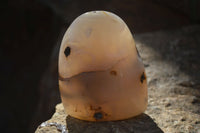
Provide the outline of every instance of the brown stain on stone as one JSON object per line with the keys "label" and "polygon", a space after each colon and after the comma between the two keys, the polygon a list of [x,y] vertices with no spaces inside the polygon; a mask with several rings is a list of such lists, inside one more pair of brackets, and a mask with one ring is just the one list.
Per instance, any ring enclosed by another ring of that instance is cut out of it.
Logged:
{"label": "brown stain on stone", "polygon": [[114,76],[117,76],[117,72],[115,70],[111,70],[113,71],[110,71],[110,74]]}
{"label": "brown stain on stone", "polygon": [[99,105],[99,107],[95,107],[91,105],[90,106],[90,110],[98,111],[102,109]]}

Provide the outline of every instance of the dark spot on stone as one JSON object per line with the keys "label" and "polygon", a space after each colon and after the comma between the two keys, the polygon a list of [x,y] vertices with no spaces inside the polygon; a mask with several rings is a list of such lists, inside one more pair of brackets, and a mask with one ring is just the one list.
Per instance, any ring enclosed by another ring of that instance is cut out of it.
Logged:
{"label": "dark spot on stone", "polygon": [[94,118],[97,120],[99,120],[103,118],[103,114],[100,112],[98,112],[94,114]]}
{"label": "dark spot on stone", "polygon": [[114,76],[118,75],[117,74],[117,72],[113,70],[114,71],[110,71],[110,74]]}
{"label": "dark spot on stone", "polygon": [[140,78],[141,83],[143,83],[143,82],[146,78],[145,74],[143,73],[145,72],[143,72]]}
{"label": "dark spot on stone", "polygon": [[68,57],[69,56],[71,52],[71,48],[69,47],[67,47],[64,52],[65,56]]}
{"label": "dark spot on stone", "polygon": [[200,124],[200,121],[196,121],[195,124]]}

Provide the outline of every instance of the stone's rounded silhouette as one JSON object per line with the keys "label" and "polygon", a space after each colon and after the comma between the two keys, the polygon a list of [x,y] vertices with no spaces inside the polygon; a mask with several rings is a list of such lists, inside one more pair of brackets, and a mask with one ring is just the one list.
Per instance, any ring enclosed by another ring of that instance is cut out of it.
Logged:
{"label": "stone's rounded silhouette", "polygon": [[147,104],[147,82],[144,67],[142,61],[138,55],[134,40],[129,29],[123,20],[115,14],[105,11],[91,11],[83,14],[76,18],[66,31],[61,44],[59,56],[59,86],[62,102],[65,108],[65,112],[73,117],[84,120],[93,121],[110,121],[126,119],[140,114],[145,111]]}

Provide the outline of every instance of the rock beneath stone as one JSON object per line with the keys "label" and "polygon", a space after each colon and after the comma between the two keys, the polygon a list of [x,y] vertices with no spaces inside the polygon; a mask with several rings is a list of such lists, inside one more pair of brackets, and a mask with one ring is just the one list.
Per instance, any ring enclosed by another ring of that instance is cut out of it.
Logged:
{"label": "rock beneath stone", "polygon": [[[200,47],[199,43],[200,41],[200,26],[191,26],[176,30],[160,31],[151,33],[137,34],[135,36],[136,45],[145,65],[145,70],[147,75],[148,85],[148,107],[145,113],[138,117],[123,121],[113,122],[97,123],[83,122],[65,115],[61,105],[57,105],[57,110],[53,117],[47,122],[55,122],[64,125],[68,124],[66,127],[71,133],[81,131],[88,133],[95,130],[95,132],[103,132],[109,128],[109,131],[115,133],[136,131],[141,132],[147,131],[148,132],[160,132],[159,126],[164,132],[171,133],[179,132],[196,133],[200,133],[200,81],[199,83],[200,75],[200,53],[199,55]],[[36,132],[58,132],[54,126],[46,127],[38,128]],[[149,126],[149,130],[145,129]],[[154,124],[157,123],[158,127]]]}
{"label": "rock beneath stone", "polygon": [[58,104],[56,107],[56,111],[52,118],[46,122],[40,125],[36,131],[36,133],[47,133],[45,132],[57,133],[62,132],[61,129],[65,130],[64,126],[66,129],[65,133],[163,133],[163,132],[152,119],[151,117],[144,113],[140,115],[126,120],[118,121],[98,122],[92,122],[84,121],[77,119],[65,114],[64,109],[62,104]]}

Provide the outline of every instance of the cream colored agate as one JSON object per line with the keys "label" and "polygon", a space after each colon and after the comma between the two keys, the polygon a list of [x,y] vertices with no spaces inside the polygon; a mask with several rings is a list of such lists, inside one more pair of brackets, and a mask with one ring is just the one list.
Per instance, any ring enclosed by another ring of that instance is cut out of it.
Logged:
{"label": "cream colored agate", "polygon": [[133,38],[130,31],[122,19],[112,13],[104,11],[91,11],[83,14],[74,20],[66,32],[63,38],[60,49],[59,58],[59,86],[62,100],[66,113],[76,118],[91,121],[108,121],[126,119],[140,114],[145,111],[147,104],[147,83],[143,64],[137,52]]}

